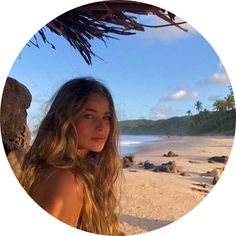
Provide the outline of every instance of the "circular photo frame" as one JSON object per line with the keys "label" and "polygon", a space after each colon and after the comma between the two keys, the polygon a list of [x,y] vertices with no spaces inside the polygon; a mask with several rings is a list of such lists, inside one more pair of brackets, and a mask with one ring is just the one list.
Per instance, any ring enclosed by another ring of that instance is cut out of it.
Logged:
{"label": "circular photo frame", "polygon": [[[157,230],[164,235],[168,235],[175,230],[186,234],[192,231],[193,222],[204,223],[202,216],[206,215],[219,221],[212,212],[216,204],[220,214],[226,214],[225,206],[230,211],[230,203],[216,203],[217,199],[225,199],[224,193],[233,193],[230,189],[231,168],[235,128],[234,81],[229,79],[230,63],[224,65],[221,59],[229,60],[223,52],[224,46],[217,54],[204,37],[205,28],[201,29],[201,34],[187,22],[170,11],[159,7],[150,2],[118,1],[100,1],[79,6],[72,4],[65,13],[61,11],[65,5],[59,5],[56,17],[52,21],[50,11],[45,19],[47,23],[30,39],[21,51],[7,75],[7,79],[2,83],[1,116],[2,154],[8,157],[3,160],[3,176],[16,183],[10,187],[10,198],[4,196],[2,201],[13,202],[15,187],[20,193],[13,222],[22,214],[24,205],[25,212],[22,218],[28,219],[31,224],[35,225],[34,220],[29,218],[31,213],[43,222],[45,229],[39,229],[42,234],[48,227],[58,231],[58,235],[65,232],[78,233],[78,229],[95,234],[130,235],[146,233],[155,234]],[[70,191],[76,185],[83,193]],[[4,212],[9,220],[8,206],[4,208]],[[51,204],[56,202],[57,197],[62,198],[62,203]],[[26,236],[36,229],[26,229]],[[212,233],[212,227],[206,226],[206,230]],[[213,43],[218,43],[208,32]],[[70,151],[76,145],[78,152]],[[186,15],[177,7],[176,12]],[[12,176],[10,166],[18,180]],[[21,218],[21,225],[27,225]],[[224,225],[232,224],[230,219]],[[116,136],[119,141],[115,147]],[[191,22],[194,27],[195,17]],[[115,188],[119,184],[119,192]],[[26,33],[32,34],[32,30]],[[8,186],[4,180],[4,186]]]}

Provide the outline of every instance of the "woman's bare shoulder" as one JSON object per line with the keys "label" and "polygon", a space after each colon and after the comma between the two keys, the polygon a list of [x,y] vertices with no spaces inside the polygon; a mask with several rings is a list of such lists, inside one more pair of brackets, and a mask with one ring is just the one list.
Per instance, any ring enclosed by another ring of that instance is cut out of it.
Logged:
{"label": "woman's bare shoulder", "polygon": [[67,169],[53,169],[42,182],[43,183],[39,184],[39,188],[44,188],[44,191],[50,191],[48,192],[54,191],[52,192],[57,192],[57,191],[62,193],[64,192],[68,193],[69,192],[78,191],[83,189],[83,184],[82,179],[78,176],[75,175],[71,170]]}
{"label": "woman's bare shoulder", "polygon": [[76,177],[74,173],[70,170],[57,170],[48,175],[48,176],[42,183],[37,186],[32,197],[37,203],[49,213],[62,221],[75,227],[77,223],[83,203],[83,184],[82,180],[78,177]]}

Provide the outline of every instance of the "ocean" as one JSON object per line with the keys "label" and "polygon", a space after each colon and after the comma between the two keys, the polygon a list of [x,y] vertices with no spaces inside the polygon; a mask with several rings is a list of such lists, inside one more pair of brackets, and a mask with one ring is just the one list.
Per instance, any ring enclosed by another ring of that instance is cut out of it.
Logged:
{"label": "ocean", "polygon": [[144,145],[153,143],[159,140],[165,139],[164,138],[164,136],[152,135],[120,135],[119,146],[119,151],[121,155],[126,155],[133,154],[138,151],[139,148]]}
{"label": "ocean", "polygon": [[[118,147],[120,155],[126,155],[133,154],[138,151],[139,148],[144,145],[153,143],[164,138],[164,136],[152,135],[120,135],[119,140],[119,147]],[[30,143],[31,146],[33,142],[35,137],[32,135]]]}

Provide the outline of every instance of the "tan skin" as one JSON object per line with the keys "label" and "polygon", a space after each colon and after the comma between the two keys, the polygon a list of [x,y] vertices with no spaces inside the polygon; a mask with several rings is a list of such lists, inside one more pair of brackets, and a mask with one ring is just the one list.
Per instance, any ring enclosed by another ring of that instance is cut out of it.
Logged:
{"label": "tan skin", "polygon": [[67,170],[58,170],[48,178],[37,186],[32,193],[32,198],[45,210],[49,213],[56,218],[73,227],[77,227],[77,222],[79,218],[81,211],[83,203],[83,185],[82,181],[76,181],[74,175],[71,171]]}
{"label": "tan skin", "polygon": [[[32,198],[44,209],[53,216],[67,224],[74,227],[77,227],[77,223],[80,216],[83,203],[83,182],[79,179],[76,180],[74,174],[69,170],[50,170],[51,175],[35,187],[32,192]],[[85,158],[89,151],[99,152],[102,151],[110,131],[110,109],[108,100],[103,96],[94,93],[89,96],[81,115],[75,119],[73,121],[77,129],[78,137],[78,153],[81,158]],[[46,176],[50,173],[46,173]]]}

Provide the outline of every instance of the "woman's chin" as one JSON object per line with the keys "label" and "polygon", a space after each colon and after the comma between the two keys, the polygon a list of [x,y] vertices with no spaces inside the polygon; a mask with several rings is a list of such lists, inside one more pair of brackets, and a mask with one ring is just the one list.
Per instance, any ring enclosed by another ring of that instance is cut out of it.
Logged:
{"label": "woman's chin", "polygon": [[102,151],[104,146],[100,147],[94,148],[90,151],[97,153],[101,152]]}

